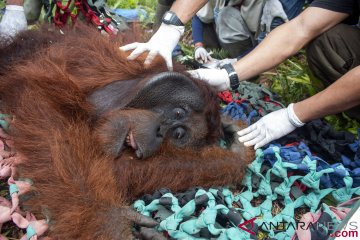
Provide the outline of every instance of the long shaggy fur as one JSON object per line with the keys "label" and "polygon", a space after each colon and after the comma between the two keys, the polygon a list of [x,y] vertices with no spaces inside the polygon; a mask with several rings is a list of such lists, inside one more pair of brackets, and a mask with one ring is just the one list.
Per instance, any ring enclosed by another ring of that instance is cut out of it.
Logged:
{"label": "long shaggy fur", "polygon": [[[70,30],[63,35],[48,31],[26,32],[17,37],[11,45],[3,46],[0,51],[1,60],[3,64],[0,68],[0,84],[1,112],[12,114],[14,118],[10,130],[17,151],[26,156],[26,160],[19,167],[18,176],[32,179],[34,183],[34,192],[29,200],[23,203],[26,209],[51,219],[48,235],[56,239],[124,239],[131,238],[131,222],[119,211],[137,197],[163,187],[167,187],[174,191],[181,191],[194,186],[207,187],[240,183],[247,163],[251,160],[252,154],[244,148],[242,154],[235,154],[211,145],[205,147],[198,151],[191,149],[176,149],[163,143],[158,154],[145,160],[136,160],[131,151],[127,149],[118,160],[104,153],[96,135],[96,124],[99,120],[94,117],[92,106],[87,102],[87,95],[96,89],[114,81],[148,77],[165,70],[164,62],[158,61],[148,69],[143,67],[142,60],[126,61],[126,53],[119,50],[121,42],[106,38],[86,27],[82,26],[74,31]],[[209,144],[219,138],[220,126],[217,112],[218,108],[213,91],[206,84],[195,81],[207,93],[203,96],[207,104],[205,112],[208,116]]]}

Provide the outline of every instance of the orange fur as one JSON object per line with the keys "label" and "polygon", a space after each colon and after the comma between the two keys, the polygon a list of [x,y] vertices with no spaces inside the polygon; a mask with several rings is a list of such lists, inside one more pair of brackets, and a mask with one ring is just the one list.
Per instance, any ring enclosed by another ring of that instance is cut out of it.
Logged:
{"label": "orange fur", "polygon": [[[92,106],[85,100],[89,93],[115,80],[123,80],[135,78],[147,78],[155,73],[165,70],[164,62],[158,60],[149,68],[143,68],[142,60],[126,61],[126,54],[118,49],[120,42],[103,37],[84,26],[76,32],[69,31],[63,36],[54,34],[49,36],[48,32],[24,33],[23,37],[30,36],[41,39],[37,52],[27,54],[25,49],[22,54],[23,61],[11,63],[0,71],[1,112],[14,114],[15,119],[10,131],[15,143],[16,150],[28,157],[19,168],[19,175],[34,180],[35,194],[22,205],[38,215],[51,217],[50,227],[48,235],[56,239],[127,239],[132,237],[130,223],[118,210],[128,205],[136,198],[146,193],[151,193],[158,188],[167,187],[176,192],[195,186],[207,187],[240,183],[247,163],[252,159],[252,154],[244,147],[241,154],[235,154],[215,146],[205,146],[201,150],[187,149],[176,149],[165,142],[157,154],[145,160],[137,160],[131,150],[124,151],[120,158],[115,159],[103,152],[96,129]],[[217,110],[215,95],[205,83],[195,81],[207,94],[203,95],[208,104],[204,112],[209,116]],[[209,137],[213,142],[219,138],[219,124],[209,123]],[[20,44],[21,39],[17,38],[14,44]]]}

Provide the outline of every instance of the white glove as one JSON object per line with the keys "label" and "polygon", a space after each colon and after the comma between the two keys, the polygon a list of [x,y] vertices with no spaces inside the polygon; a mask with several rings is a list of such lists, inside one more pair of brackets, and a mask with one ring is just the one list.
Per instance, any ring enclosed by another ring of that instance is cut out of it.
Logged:
{"label": "white glove", "polygon": [[205,48],[200,46],[195,49],[195,58],[198,62],[202,63],[206,63],[210,61],[212,61],[212,57],[211,57],[209,52],[207,52],[207,50]]}
{"label": "white glove", "polygon": [[262,15],[261,20],[261,29],[264,30],[266,29],[267,34],[271,31],[271,26],[272,22],[275,17],[281,17],[284,22],[288,22],[289,21],[287,16],[280,1],[278,0],[266,0],[266,2],[264,6]]}
{"label": "white glove", "polygon": [[179,40],[181,36],[184,32],[184,26],[180,26],[170,25],[162,23],[158,30],[151,38],[147,43],[139,43],[137,42],[120,47],[121,50],[126,51],[135,49],[128,57],[127,59],[132,60],[136,59],[140,55],[146,51],[149,51],[147,58],[145,60],[144,64],[150,64],[156,56],[157,54],[161,55],[164,59],[169,70],[172,70],[173,66],[172,61],[172,52]]}
{"label": "white glove", "polygon": [[261,147],[272,141],[282,137],[286,135],[294,130],[298,127],[300,127],[304,125],[295,114],[292,103],[288,107],[273,112],[263,117],[255,123],[248,127],[238,132],[240,142],[244,142],[244,146],[251,146],[255,145],[254,149]]}
{"label": "white glove", "polygon": [[227,71],[224,69],[199,69],[195,70],[191,70],[187,72],[193,77],[201,80],[206,82],[210,85],[215,87],[218,91],[222,91],[226,90],[230,88],[230,80]]}
{"label": "white glove", "polygon": [[19,32],[27,29],[27,21],[25,15],[23,6],[13,5],[7,5],[6,8],[5,14],[4,14],[0,23],[0,33],[1,35],[9,38],[13,38]]}

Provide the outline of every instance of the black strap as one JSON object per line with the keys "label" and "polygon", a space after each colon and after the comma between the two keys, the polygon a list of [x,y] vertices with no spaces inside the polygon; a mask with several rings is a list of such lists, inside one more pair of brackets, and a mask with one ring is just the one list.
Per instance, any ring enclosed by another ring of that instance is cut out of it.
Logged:
{"label": "black strap", "polygon": [[237,90],[237,87],[238,89],[240,82],[239,84],[239,79],[235,70],[232,64],[226,64],[221,67],[221,68],[226,70],[228,74],[230,81],[230,86],[232,90]]}

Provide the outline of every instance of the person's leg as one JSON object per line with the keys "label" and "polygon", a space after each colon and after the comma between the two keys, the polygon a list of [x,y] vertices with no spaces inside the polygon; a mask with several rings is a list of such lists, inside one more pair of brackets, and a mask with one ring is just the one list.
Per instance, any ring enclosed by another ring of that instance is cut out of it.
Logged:
{"label": "person's leg", "polygon": [[158,3],[156,8],[155,19],[153,27],[155,33],[160,26],[162,21],[162,18],[166,11],[169,11],[172,5],[175,1],[176,0],[158,0]]}
{"label": "person's leg", "polygon": [[42,6],[43,5],[42,0],[25,0],[24,3],[24,10],[28,23],[31,24],[37,21],[39,18],[41,12]]}
{"label": "person's leg", "polygon": [[[326,87],[334,82],[347,72],[353,68],[360,65],[360,46],[359,42],[360,36],[360,29],[356,27],[343,24],[340,24],[321,35],[310,43],[306,49],[309,66],[314,75],[322,81]],[[347,112],[350,116],[360,120],[360,107],[353,108]]]}
{"label": "person's leg", "polygon": [[231,54],[229,55],[233,58],[237,57],[247,51],[253,47],[252,35],[248,28],[244,19],[242,18],[239,10],[233,7],[228,6],[221,9],[218,16],[216,23],[216,30],[219,40],[221,47]]}
{"label": "person's leg", "polygon": [[244,0],[242,4],[240,9],[242,18],[243,18],[250,32],[254,35],[258,32],[259,26],[265,0]]}
{"label": "person's leg", "polygon": [[203,38],[204,44],[206,48],[215,48],[219,49],[220,47],[219,41],[216,32],[215,28],[214,23],[205,24],[204,22],[203,27]]}

